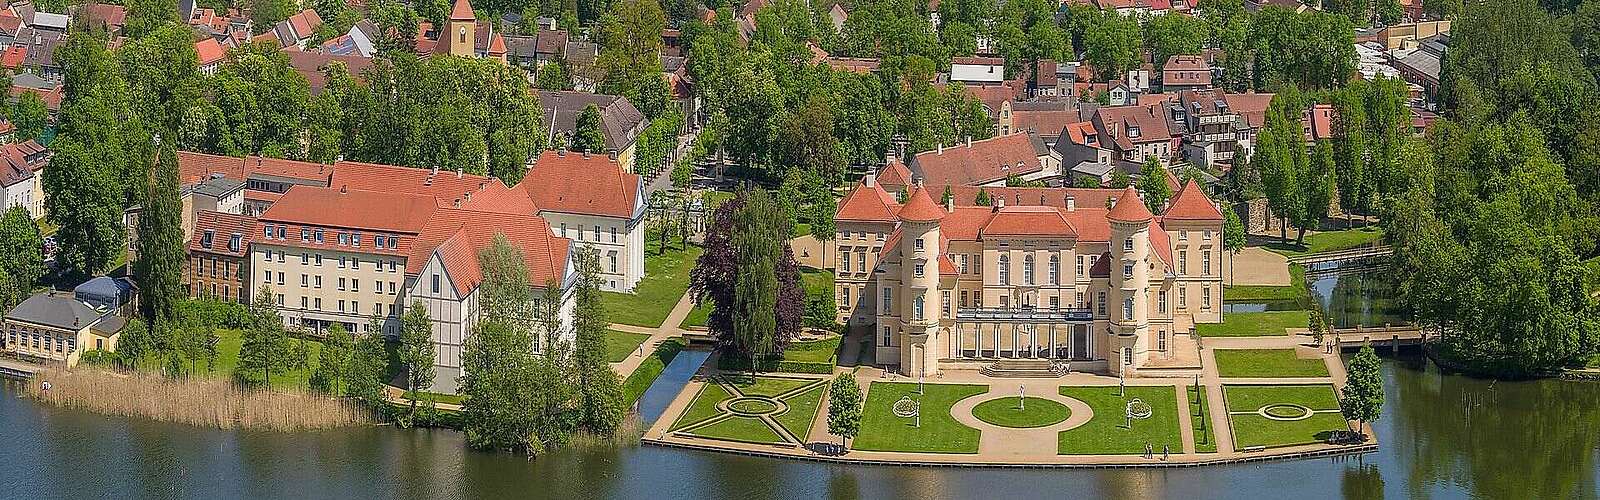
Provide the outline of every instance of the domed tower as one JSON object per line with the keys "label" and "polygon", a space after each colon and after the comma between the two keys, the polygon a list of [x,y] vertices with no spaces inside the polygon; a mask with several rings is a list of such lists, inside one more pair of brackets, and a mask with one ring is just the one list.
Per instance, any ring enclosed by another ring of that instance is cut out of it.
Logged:
{"label": "domed tower", "polygon": [[945,210],[934,202],[920,183],[909,195],[906,202],[897,214],[900,224],[901,238],[898,243],[901,256],[902,301],[898,305],[904,329],[899,352],[901,373],[909,375],[932,374],[939,370],[937,353],[944,352],[939,346],[944,342],[939,331],[940,322],[939,283],[940,278],[939,261],[941,246],[940,222],[946,214]]}
{"label": "domed tower", "polygon": [[1122,192],[1107,215],[1110,227],[1110,263],[1109,318],[1110,330],[1108,366],[1112,374],[1122,374],[1142,364],[1147,357],[1148,334],[1148,285],[1150,281],[1150,257],[1149,226],[1154,217],[1133,188],[1129,187]]}

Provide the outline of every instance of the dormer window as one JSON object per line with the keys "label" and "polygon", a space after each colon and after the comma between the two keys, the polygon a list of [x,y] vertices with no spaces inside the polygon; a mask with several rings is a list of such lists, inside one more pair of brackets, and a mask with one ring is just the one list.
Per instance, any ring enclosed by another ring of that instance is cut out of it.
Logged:
{"label": "dormer window", "polygon": [[228,249],[233,252],[239,252],[242,248],[242,234],[236,233],[230,234],[230,239],[228,245]]}
{"label": "dormer window", "polygon": [[214,231],[209,229],[204,231],[201,240],[201,246],[208,249],[212,247],[214,236]]}
{"label": "dormer window", "polygon": [[1140,138],[1141,134],[1140,128],[1136,126],[1127,126],[1127,136],[1130,138]]}

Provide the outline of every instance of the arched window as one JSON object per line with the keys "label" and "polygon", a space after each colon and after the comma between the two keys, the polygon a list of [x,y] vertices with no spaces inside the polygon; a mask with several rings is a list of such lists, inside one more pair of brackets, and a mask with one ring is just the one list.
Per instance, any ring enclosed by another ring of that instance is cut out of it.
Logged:
{"label": "arched window", "polygon": [[1025,284],[1030,285],[1035,284],[1034,266],[1035,262],[1034,256],[1030,254],[1025,256],[1024,265],[1024,278]]}
{"label": "arched window", "polygon": [[1009,255],[1001,254],[998,259],[998,264],[999,284],[1010,284]]}
{"label": "arched window", "polygon": [[915,320],[920,320],[924,319],[924,300],[922,296],[918,294],[913,301],[913,316]]}

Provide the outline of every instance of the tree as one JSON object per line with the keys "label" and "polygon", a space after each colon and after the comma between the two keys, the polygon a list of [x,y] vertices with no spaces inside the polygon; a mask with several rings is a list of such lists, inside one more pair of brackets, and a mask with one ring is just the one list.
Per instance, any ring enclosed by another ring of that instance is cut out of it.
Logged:
{"label": "tree", "polygon": [[134,266],[134,276],[140,290],[140,312],[150,329],[156,354],[165,355],[175,361],[179,355],[174,336],[181,327],[178,323],[177,304],[184,296],[181,282],[184,267],[187,261],[186,244],[181,223],[183,209],[178,190],[178,170],[176,152],[171,143],[160,145],[160,153],[146,180],[147,192],[144,206],[139,214],[137,247],[138,258]]}
{"label": "tree", "polygon": [[846,440],[854,437],[859,433],[862,414],[862,394],[859,386],[851,373],[843,373],[835,378],[830,386],[827,422],[829,433],[839,436],[841,440],[840,445],[843,449]]}
{"label": "tree", "polygon": [[10,118],[16,129],[16,140],[21,141],[38,139],[47,128],[48,110],[43,102],[35,92],[24,92],[18,97],[17,104],[11,109]]}
{"label": "tree", "polygon": [[[250,309],[250,321],[248,327],[242,332],[243,336],[235,376],[247,383],[270,386],[272,373],[286,369],[291,363],[291,346],[282,319],[273,300],[275,296],[271,287],[265,285],[258,291]],[[261,376],[259,380],[254,379],[256,375]]]}
{"label": "tree", "polygon": [[1115,189],[1124,189],[1132,185],[1132,180],[1127,171],[1120,168],[1114,168],[1112,172],[1112,177],[1107,187]]}
{"label": "tree", "polygon": [[[148,152],[149,136],[136,122],[124,119],[132,114],[128,99],[128,87],[102,33],[96,29],[74,32],[55,52],[55,59],[67,69],[64,81],[65,98],[60,111],[59,137],[52,145],[51,165],[43,174],[44,204],[49,221],[59,227],[56,237],[60,246],[57,256],[72,272],[87,276],[100,274],[108,270],[123,252],[125,237],[122,215],[127,198],[141,198],[144,185],[145,166],[154,152]],[[135,146],[143,151],[136,155],[127,152]]]}
{"label": "tree", "polygon": [[779,352],[799,329],[802,323],[805,300],[804,288],[800,283],[798,266],[789,250],[787,240],[791,224],[763,190],[744,190],[717,208],[708,227],[705,242],[706,252],[699,257],[690,275],[690,290],[699,304],[710,303],[714,306],[707,323],[708,329],[716,336],[718,345],[734,355],[754,360],[756,356]]}
{"label": "tree", "polygon": [[366,333],[355,338],[352,351],[346,359],[346,366],[342,373],[344,379],[341,384],[345,396],[359,399],[374,407],[385,403],[383,389],[385,383],[384,379],[388,356],[384,337],[381,333],[383,326],[382,320],[374,317],[369,323]]}
{"label": "tree", "polygon": [[409,305],[401,319],[400,334],[399,361],[405,371],[408,395],[410,402],[407,418],[416,417],[418,400],[425,397],[420,393],[432,387],[435,376],[435,359],[436,353],[432,338],[432,326],[428,311],[418,299]]}
{"label": "tree", "polygon": [[1247,234],[1242,222],[1236,210],[1231,207],[1225,207],[1223,211],[1225,216],[1225,224],[1223,230],[1223,241],[1224,249],[1230,253],[1230,283],[1233,268],[1232,259],[1245,247],[1247,240]]}
{"label": "tree", "polygon": [[1159,15],[1151,17],[1144,22],[1144,41],[1158,72],[1163,69],[1169,58],[1176,55],[1199,55],[1207,39],[1207,28],[1204,22],[1197,18],[1189,16],[1169,16]]}
{"label": "tree", "polygon": [[536,85],[538,89],[556,91],[573,90],[573,83],[570,74],[567,69],[565,59],[558,59],[545,64],[538,69],[536,77]]}
{"label": "tree", "polygon": [[462,424],[469,446],[478,449],[535,453],[541,449],[535,422],[534,391],[539,390],[533,377],[537,361],[533,349],[531,304],[534,298],[530,284],[530,279],[522,253],[502,235],[497,234],[489,246],[478,253],[478,265],[484,277],[479,287],[484,306],[482,317],[466,340],[462,361],[461,393],[464,397]]}
{"label": "tree", "polygon": [[1159,213],[1167,202],[1173,195],[1173,191],[1168,182],[1168,173],[1158,157],[1150,157],[1142,167],[1137,185],[1137,189],[1148,208],[1152,213]]}
{"label": "tree", "polygon": [[1304,205],[1295,216],[1295,225],[1298,229],[1297,242],[1303,242],[1306,230],[1318,227],[1322,218],[1328,215],[1334,191],[1336,171],[1333,148],[1329,140],[1317,141],[1314,154],[1299,184],[1303,192],[1301,196]]}
{"label": "tree", "polygon": [[310,377],[309,384],[312,389],[323,394],[342,394],[344,388],[340,386],[347,380],[346,371],[350,365],[350,359],[355,339],[340,323],[334,323],[329,329],[322,343],[318,366]]}
{"label": "tree", "polygon": [[951,186],[947,184],[944,188],[943,192],[940,199],[940,203],[943,205],[948,205],[953,201],[954,197]]}
{"label": "tree", "polygon": [[[248,0],[251,20],[256,32],[264,32],[271,29],[279,22],[286,20],[297,12],[297,3],[290,0]],[[436,22],[435,26],[444,24],[441,22]]]}
{"label": "tree", "polygon": [[176,23],[177,19],[178,5],[175,0],[127,0],[127,13],[122,31],[123,35],[133,39],[140,38],[169,22]]}
{"label": "tree", "polygon": [[603,93],[626,96],[633,100],[637,100],[639,87],[650,78],[660,79],[662,68],[660,57],[662,46],[661,32],[665,27],[665,14],[656,0],[619,0],[612,3],[608,12],[600,18],[598,38],[601,48],[597,61],[606,76],[599,82],[599,90]]}
{"label": "tree", "polygon": [[620,382],[608,362],[605,336],[609,325],[601,299],[598,255],[595,250],[585,249],[575,259],[580,277],[574,292],[573,330],[576,338],[573,353],[574,380],[579,392],[579,424],[591,433],[608,436],[614,433],[621,421],[624,412]]}
{"label": "tree", "polygon": [[981,206],[992,206],[993,202],[991,196],[987,193],[986,189],[980,187],[980,189],[975,196],[974,205]]}
{"label": "tree", "polygon": [[1384,396],[1378,358],[1369,343],[1363,346],[1349,364],[1346,382],[1339,401],[1341,412],[1346,419],[1360,422],[1356,432],[1365,435],[1365,425],[1378,419],[1381,415],[1381,408],[1384,402]]}
{"label": "tree", "polygon": [[1300,119],[1304,106],[1293,86],[1286,86],[1283,91],[1274,96],[1268,109],[1265,128],[1257,135],[1256,151],[1250,158],[1250,166],[1261,178],[1262,190],[1268,201],[1268,206],[1284,223],[1280,228],[1281,238],[1287,241],[1287,226],[1291,221],[1299,220],[1305,207],[1304,195],[1306,190],[1302,185],[1308,163]]}
{"label": "tree", "polygon": [[601,112],[597,106],[590,104],[584,108],[576,120],[576,124],[571,141],[572,150],[580,152],[604,153],[606,149]]}
{"label": "tree", "polygon": [[1308,329],[1315,343],[1320,346],[1323,342],[1325,334],[1328,333],[1328,325],[1321,307],[1312,307],[1309,313],[1308,325]]}
{"label": "tree", "polygon": [[1083,35],[1084,58],[1096,71],[1101,80],[1112,80],[1120,78],[1127,70],[1138,68],[1141,44],[1140,27],[1136,19],[1130,16],[1124,16],[1111,11],[1103,11],[1099,16],[1088,23]]}
{"label": "tree", "polygon": [[4,217],[0,217],[0,266],[16,287],[23,291],[31,290],[33,285],[42,277],[45,271],[43,252],[43,243],[38,227],[25,207],[18,205],[5,211]]}

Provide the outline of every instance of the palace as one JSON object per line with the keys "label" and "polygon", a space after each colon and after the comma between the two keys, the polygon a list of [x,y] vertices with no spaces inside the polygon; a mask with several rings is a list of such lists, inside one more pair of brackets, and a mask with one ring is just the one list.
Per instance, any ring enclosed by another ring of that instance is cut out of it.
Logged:
{"label": "palace", "polygon": [[1221,322],[1223,215],[1195,183],[1184,183],[1159,216],[1149,211],[1134,189],[1037,188],[1040,205],[1007,204],[1008,194],[993,197],[993,206],[956,206],[955,198],[917,184],[910,186],[902,204],[869,175],[844,198],[836,215],[837,233],[834,263],[841,321],[871,331],[879,365],[896,365],[902,375],[933,374],[944,368],[976,368],[1003,358],[1071,360],[1073,369],[1136,376],[1140,368],[1168,356],[1176,335],[1190,335],[1195,324]]}

